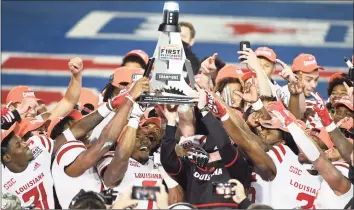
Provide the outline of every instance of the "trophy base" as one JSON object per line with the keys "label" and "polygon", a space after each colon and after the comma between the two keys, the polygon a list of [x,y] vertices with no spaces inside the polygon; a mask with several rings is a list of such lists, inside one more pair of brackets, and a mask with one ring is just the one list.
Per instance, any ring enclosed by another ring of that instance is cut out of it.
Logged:
{"label": "trophy base", "polygon": [[173,105],[186,104],[193,104],[197,102],[194,100],[198,98],[175,95],[170,94],[169,96],[157,95],[142,94],[138,103],[141,104],[169,104]]}

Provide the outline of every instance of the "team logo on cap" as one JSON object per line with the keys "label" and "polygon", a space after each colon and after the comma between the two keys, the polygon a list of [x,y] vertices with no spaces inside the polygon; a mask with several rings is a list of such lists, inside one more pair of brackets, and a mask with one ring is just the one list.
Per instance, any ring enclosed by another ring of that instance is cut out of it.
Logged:
{"label": "team logo on cap", "polygon": [[33,91],[25,91],[24,90],[23,95],[24,98],[29,97],[35,97],[35,95]]}
{"label": "team logo on cap", "polygon": [[159,60],[182,60],[183,48],[178,45],[171,45],[171,44],[169,45],[161,46],[159,50]]}
{"label": "team logo on cap", "polygon": [[304,65],[306,66],[315,64],[316,66],[317,63],[315,59],[307,61],[304,61]]}

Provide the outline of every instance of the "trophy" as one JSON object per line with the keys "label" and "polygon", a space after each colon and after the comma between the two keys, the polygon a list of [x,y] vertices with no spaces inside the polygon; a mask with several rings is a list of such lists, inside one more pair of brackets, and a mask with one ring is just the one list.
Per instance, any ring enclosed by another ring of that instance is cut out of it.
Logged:
{"label": "trophy", "polygon": [[[176,2],[167,2],[164,4],[163,15],[163,20],[158,29],[161,32],[152,58],[150,58],[144,73],[144,76],[151,77],[150,82],[150,93],[144,93],[140,98],[139,103],[144,104],[191,104],[195,94],[194,88],[195,80],[190,61],[186,59],[180,35],[181,28],[178,24],[179,6]],[[185,65],[191,86],[186,83],[183,74],[183,68]]]}

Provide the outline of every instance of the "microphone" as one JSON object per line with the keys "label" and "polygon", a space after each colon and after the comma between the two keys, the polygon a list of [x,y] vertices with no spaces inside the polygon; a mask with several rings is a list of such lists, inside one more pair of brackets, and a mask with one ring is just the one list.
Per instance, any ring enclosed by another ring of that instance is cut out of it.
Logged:
{"label": "microphone", "polygon": [[346,57],[344,57],[344,60],[346,64],[349,68],[348,73],[348,78],[352,81],[354,82],[354,66],[352,62],[350,62],[350,60]]}

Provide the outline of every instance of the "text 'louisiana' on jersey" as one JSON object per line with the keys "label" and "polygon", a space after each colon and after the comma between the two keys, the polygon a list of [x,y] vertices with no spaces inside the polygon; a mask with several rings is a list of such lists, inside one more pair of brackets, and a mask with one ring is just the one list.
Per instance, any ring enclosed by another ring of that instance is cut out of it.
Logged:
{"label": "text 'louisiana' on jersey", "polygon": [[[114,190],[119,192],[119,193],[127,191],[129,187],[136,186],[143,186],[147,187],[150,186],[154,186],[158,183],[162,183],[162,178],[160,173],[158,169],[154,167],[153,157],[150,157],[147,163],[143,164],[131,158],[129,160],[128,167],[126,172],[124,176],[119,185],[113,188]],[[112,160],[114,152],[107,152],[105,156],[98,162],[97,166],[97,170],[103,180],[104,171]],[[140,209],[158,209],[157,205],[155,201],[146,201],[140,200],[138,206],[135,208]],[[119,199],[119,194],[116,198]]]}
{"label": "text 'louisiana' on jersey", "polygon": [[290,209],[297,208],[310,209],[314,208],[314,202],[320,187],[321,180],[320,176],[311,175],[301,163],[299,163],[297,155],[293,153],[291,149],[285,145],[280,144],[280,145],[275,146],[269,151],[267,153],[272,159],[277,169],[277,174],[273,181],[265,181],[257,174],[253,173],[251,182],[250,197],[251,200],[258,204],[266,204],[271,206],[275,209]]}
{"label": "text 'louisiana' on jersey", "polygon": [[60,204],[62,208],[69,208],[70,203],[77,193],[79,193],[81,189],[88,191],[100,192],[102,188],[102,184],[95,167],[90,167],[92,168],[86,170],[83,174],[78,177],[71,177],[65,173],[65,167],[69,165],[74,162],[79,155],[86,150],[85,146],[81,141],[73,140],[74,141],[69,141],[62,145],[58,150],[55,157],[52,168],[52,174],[56,191],[57,196]]}
{"label": "text 'louisiana' on jersey", "polygon": [[45,209],[54,209],[53,184],[53,179],[50,172],[51,162],[51,156],[53,149],[54,144],[52,140],[45,136],[33,136],[28,139],[27,143],[33,155],[33,160],[29,162],[28,166],[23,172],[19,173],[15,173],[11,172],[7,167],[3,168],[2,175],[2,192],[4,193],[8,192],[17,196],[21,201],[21,206],[25,207],[33,204],[36,208]]}

